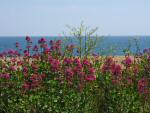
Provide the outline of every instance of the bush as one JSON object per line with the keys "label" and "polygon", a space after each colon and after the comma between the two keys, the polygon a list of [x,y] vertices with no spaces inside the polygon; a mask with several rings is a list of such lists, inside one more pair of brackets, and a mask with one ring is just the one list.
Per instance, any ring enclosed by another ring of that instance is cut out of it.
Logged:
{"label": "bush", "polygon": [[[48,42],[45,38],[41,38],[36,46],[32,46],[32,41],[28,35],[26,38],[27,44],[26,48],[22,54],[20,50],[20,46],[18,42],[16,44],[16,50],[11,50],[4,52],[0,54],[0,112],[3,113],[71,113],[149,113],[150,111],[150,67],[150,49],[145,49],[143,54],[139,56],[132,56],[126,55],[122,61],[118,62],[113,57],[109,56],[104,57],[96,55],[92,56],[86,56],[82,57],[74,56],[68,56],[61,51],[61,40],[53,41]],[[67,46],[66,51],[72,54],[73,50],[75,46]]]}

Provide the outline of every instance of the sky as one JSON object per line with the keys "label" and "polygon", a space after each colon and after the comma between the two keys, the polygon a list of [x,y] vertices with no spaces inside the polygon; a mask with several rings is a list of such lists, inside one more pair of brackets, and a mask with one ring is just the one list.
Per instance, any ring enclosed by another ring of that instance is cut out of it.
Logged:
{"label": "sky", "polygon": [[90,26],[92,28],[98,27],[99,28],[97,32],[98,35],[150,35],[150,0],[0,0],[0,36],[24,36],[28,35],[33,36],[55,36],[62,35],[63,32],[69,33],[68,29],[67,29],[66,25],[68,25],[76,27],[80,25],[82,20],[86,26]]}

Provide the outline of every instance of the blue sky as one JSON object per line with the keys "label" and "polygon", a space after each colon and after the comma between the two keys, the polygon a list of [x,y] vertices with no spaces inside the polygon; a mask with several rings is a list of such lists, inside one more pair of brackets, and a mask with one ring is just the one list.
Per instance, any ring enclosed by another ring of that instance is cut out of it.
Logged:
{"label": "blue sky", "polygon": [[0,36],[13,36],[36,35],[40,35],[44,36],[46,35],[50,36],[62,34],[62,32],[67,30],[66,25],[77,26],[81,25],[80,24],[82,20],[87,25],[93,27],[99,27],[97,34],[102,35],[150,35],[150,0],[0,0]]}

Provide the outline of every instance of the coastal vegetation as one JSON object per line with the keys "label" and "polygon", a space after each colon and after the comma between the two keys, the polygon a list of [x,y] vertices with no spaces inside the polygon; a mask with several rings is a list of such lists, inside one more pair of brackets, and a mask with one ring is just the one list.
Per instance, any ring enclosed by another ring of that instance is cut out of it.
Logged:
{"label": "coastal vegetation", "polygon": [[[26,36],[26,41],[27,45],[25,49],[21,51],[21,46],[17,41],[15,45],[17,49],[11,50],[0,53],[0,113],[150,113],[150,49],[148,48],[144,49],[143,52],[137,52],[138,54],[131,54],[128,49],[124,50],[126,54],[119,60],[113,56],[101,56],[93,52],[93,48],[96,48],[97,37],[92,37],[96,30],[94,29],[87,31],[87,28],[82,25],[79,29],[71,28],[72,33],[74,37],[78,39],[78,45],[68,44],[67,45],[63,44],[62,40],[47,40],[43,37],[39,40],[37,45],[32,45],[32,39],[30,36]],[[75,50],[78,55],[74,56],[73,54]]]}

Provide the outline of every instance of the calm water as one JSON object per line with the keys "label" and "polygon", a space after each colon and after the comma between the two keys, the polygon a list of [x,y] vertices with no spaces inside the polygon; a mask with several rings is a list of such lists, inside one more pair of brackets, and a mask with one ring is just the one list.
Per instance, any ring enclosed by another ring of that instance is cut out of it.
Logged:
{"label": "calm water", "polygon": [[[129,39],[131,43],[132,44],[131,49],[134,53],[136,50],[136,48],[134,39],[136,38],[138,41],[140,50],[142,51],[145,48],[150,48],[150,36],[143,36],[139,37],[129,36],[106,36],[101,39],[103,40],[98,41],[98,44],[95,50],[94,51],[94,52],[102,54],[108,54],[119,55],[123,55],[123,49],[127,48],[129,44]],[[15,45],[14,47],[15,42],[19,42],[22,48],[25,48],[26,44],[25,37],[0,37],[0,52],[11,49],[15,49]],[[51,40],[59,39],[64,40],[64,38],[62,37],[45,37],[48,41]],[[33,45],[38,43],[38,39],[42,38],[37,36],[38,37],[32,37]],[[70,43],[76,44],[76,39],[72,38],[71,39],[69,42]],[[114,51],[111,51],[112,50]]]}

